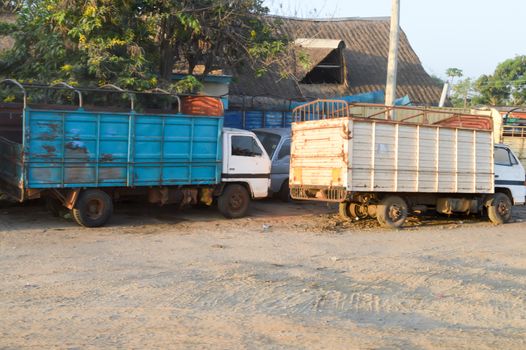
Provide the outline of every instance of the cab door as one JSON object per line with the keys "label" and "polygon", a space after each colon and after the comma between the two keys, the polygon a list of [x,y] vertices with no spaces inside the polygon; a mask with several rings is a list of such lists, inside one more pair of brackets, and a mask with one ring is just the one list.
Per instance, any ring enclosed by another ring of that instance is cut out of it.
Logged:
{"label": "cab door", "polygon": [[499,146],[494,147],[495,175],[495,188],[502,188],[509,189],[512,194],[514,204],[522,204],[526,201],[525,173],[524,169],[515,156],[507,147]]}
{"label": "cab door", "polygon": [[253,197],[258,198],[267,196],[270,178],[270,160],[261,144],[255,135],[248,133],[230,133],[226,135],[227,139],[225,143],[227,147],[225,150],[226,160],[223,171],[223,181],[230,182],[244,182],[250,185]]}

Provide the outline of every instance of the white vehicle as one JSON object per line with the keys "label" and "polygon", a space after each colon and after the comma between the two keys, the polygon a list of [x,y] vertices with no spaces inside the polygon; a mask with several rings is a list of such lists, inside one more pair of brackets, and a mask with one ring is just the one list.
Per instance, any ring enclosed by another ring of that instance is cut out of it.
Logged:
{"label": "white vehicle", "polygon": [[255,199],[267,198],[270,184],[270,179],[271,161],[264,148],[254,133],[246,130],[227,128],[223,128],[223,141],[222,192],[218,199],[218,203],[219,209],[224,216],[232,218],[245,216],[248,209],[250,198]]}
{"label": "white vehicle", "polygon": [[[378,114],[378,106],[350,105],[343,101],[329,101],[319,100],[295,109],[292,130],[290,180],[291,196],[296,199],[340,202],[340,214],[346,217],[374,217],[385,227],[400,227],[404,222],[409,211],[423,211],[430,207],[443,214],[462,213],[486,213],[492,222],[500,224],[511,220],[511,206],[525,204],[525,170],[510,149],[503,145],[494,145],[491,118],[483,116],[453,114],[442,111],[432,111],[435,120],[431,123],[412,123],[407,121],[414,116],[420,116],[431,111],[414,108],[385,108]],[[398,114],[398,121],[384,119],[386,113],[408,114],[405,122]]]}

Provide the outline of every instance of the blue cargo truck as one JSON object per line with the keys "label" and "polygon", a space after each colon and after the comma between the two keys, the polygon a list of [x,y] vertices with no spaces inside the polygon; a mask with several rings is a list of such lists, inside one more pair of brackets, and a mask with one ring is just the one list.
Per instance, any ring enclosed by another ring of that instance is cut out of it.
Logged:
{"label": "blue cargo truck", "polygon": [[[164,204],[178,203],[182,205],[204,203],[210,206],[215,200],[221,213],[229,219],[246,215],[250,200],[267,196],[270,178],[270,160],[262,145],[251,131],[223,128],[223,116],[187,115],[180,113],[181,100],[176,97],[178,111],[167,113],[136,111],[132,100],[130,111],[112,111],[102,108],[89,108],[82,105],[82,91],[64,84],[60,87],[72,88],[77,93],[78,106],[34,105],[28,102],[28,93],[31,87],[12,80],[2,81],[17,87],[22,95],[22,103],[5,103],[0,106],[0,192],[20,202],[45,197],[49,209],[56,212],[61,206],[70,210],[73,217],[81,226],[92,227],[103,226],[112,215],[114,202],[121,198],[141,195],[151,203]],[[131,96],[130,92],[122,92]]]}

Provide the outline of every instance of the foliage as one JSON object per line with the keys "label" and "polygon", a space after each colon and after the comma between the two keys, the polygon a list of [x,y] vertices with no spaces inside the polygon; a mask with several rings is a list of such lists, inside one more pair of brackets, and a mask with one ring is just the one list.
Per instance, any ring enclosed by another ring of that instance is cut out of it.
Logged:
{"label": "foliage", "polygon": [[0,22],[0,35],[9,35],[14,31],[17,29],[16,25],[11,23]]}
{"label": "foliage", "polygon": [[466,78],[459,81],[452,88],[452,92],[450,98],[452,103],[454,107],[461,107],[466,108],[471,105],[471,101],[475,93],[474,81],[470,78]]}
{"label": "foliage", "polygon": [[186,86],[191,91],[200,85],[188,80],[172,87],[171,76],[174,67],[185,67],[189,75],[196,72],[196,67],[201,64],[204,68],[198,73],[206,74],[215,68],[243,63],[251,65],[255,69],[263,68],[275,62],[287,44],[285,39],[275,38],[262,18],[268,11],[261,0],[185,0],[181,1],[163,0],[25,0],[18,12],[16,29],[12,34],[15,40],[14,48],[0,58],[0,73],[20,80],[45,82],[62,81],[78,84],[95,86],[111,82],[127,89],[146,90],[159,86],[165,88]]}
{"label": "foliage", "polygon": [[455,68],[449,68],[446,70],[446,74],[450,79],[450,83],[453,83],[455,77],[457,77],[459,78],[463,76],[463,72],[461,69]]}
{"label": "foliage", "polygon": [[18,11],[26,1],[22,0],[0,0],[0,13],[14,13]]}
{"label": "foliage", "polygon": [[479,95],[476,100],[478,104],[503,105],[521,105],[526,103],[526,56],[516,56],[515,58],[509,59],[499,64],[492,75],[483,75],[475,83]]}
{"label": "foliage", "polygon": [[175,92],[178,93],[195,93],[202,89],[203,85],[202,84],[196,77],[192,75],[189,75],[184,78],[178,81],[170,86],[170,90]]}

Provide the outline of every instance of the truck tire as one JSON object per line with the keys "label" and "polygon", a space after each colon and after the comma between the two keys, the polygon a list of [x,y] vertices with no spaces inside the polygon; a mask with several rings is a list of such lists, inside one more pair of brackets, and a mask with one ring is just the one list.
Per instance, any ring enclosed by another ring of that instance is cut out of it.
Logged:
{"label": "truck tire", "polygon": [[219,197],[217,202],[219,211],[224,217],[229,218],[238,218],[243,217],[247,214],[249,206],[250,198],[249,194],[246,189],[246,188],[241,185],[237,184],[230,184],[226,186],[223,192]]}
{"label": "truck tire", "polygon": [[355,219],[356,217],[353,210],[351,210],[351,207],[353,203],[346,202],[343,202],[339,203],[339,214],[342,219],[351,220]]}
{"label": "truck tire", "polygon": [[495,193],[492,198],[491,203],[487,208],[488,216],[491,222],[498,225],[503,224],[511,220],[512,212],[512,203],[510,199],[506,194],[502,193]]}
{"label": "truck tire", "polygon": [[402,226],[406,219],[408,214],[408,208],[407,204],[401,197],[395,196],[390,196],[383,199],[377,207],[377,220],[382,227],[389,228],[398,228]]}
{"label": "truck tire", "polygon": [[104,225],[110,218],[113,212],[113,204],[109,195],[103,191],[98,189],[89,189],[81,192],[75,206],[72,210],[72,216],[79,225],[86,227],[99,227]]}

